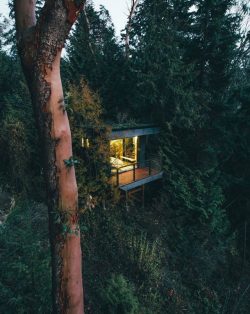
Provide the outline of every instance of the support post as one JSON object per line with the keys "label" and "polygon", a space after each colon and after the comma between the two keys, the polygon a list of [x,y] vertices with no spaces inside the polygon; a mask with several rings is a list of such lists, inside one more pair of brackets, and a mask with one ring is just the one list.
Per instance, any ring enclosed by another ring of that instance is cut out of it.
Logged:
{"label": "support post", "polygon": [[143,185],[142,188],[142,206],[144,210],[145,200],[145,185]]}
{"label": "support post", "polygon": [[117,167],[116,179],[117,177],[117,186],[119,186],[119,169]]}
{"label": "support post", "polygon": [[150,176],[152,171],[151,166],[151,160],[149,160],[149,176]]}

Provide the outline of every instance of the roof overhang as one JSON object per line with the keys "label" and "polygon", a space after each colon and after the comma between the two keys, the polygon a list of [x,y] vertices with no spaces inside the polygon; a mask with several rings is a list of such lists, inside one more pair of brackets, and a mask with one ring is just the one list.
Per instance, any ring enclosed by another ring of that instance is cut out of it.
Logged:
{"label": "roof overhang", "polygon": [[109,139],[112,140],[126,138],[130,138],[134,137],[139,136],[151,135],[160,133],[160,128],[155,126],[150,126],[152,127],[140,127],[134,128],[120,129],[112,130],[112,131],[109,136]]}

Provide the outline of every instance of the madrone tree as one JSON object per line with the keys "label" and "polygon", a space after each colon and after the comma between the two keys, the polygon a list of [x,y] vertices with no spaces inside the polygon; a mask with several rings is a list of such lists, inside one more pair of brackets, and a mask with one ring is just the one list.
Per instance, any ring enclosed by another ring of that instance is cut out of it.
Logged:
{"label": "madrone tree", "polygon": [[14,5],[18,51],[30,92],[37,125],[39,130],[43,154],[44,168],[48,199],[50,237],[52,257],[52,277],[53,313],[83,314],[83,298],[80,235],[78,221],[78,193],[74,167],[75,161],[72,156],[71,134],[65,105],[60,75],[60,64],[61,52],[69,32],[84,4],[84,0],[46,0],[41,2],[45,5],[36,13],[36,0],[14,0]]}

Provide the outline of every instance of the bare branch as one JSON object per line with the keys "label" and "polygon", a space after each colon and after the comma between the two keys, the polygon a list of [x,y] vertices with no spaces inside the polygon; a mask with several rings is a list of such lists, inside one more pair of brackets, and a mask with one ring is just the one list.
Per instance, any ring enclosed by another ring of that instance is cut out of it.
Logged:
{"label": "bare branch", "polygon": [[131,28],[132,24],[132,20],[136,9],[139,2],[139,0],[131,0],[131,3],[128,16],[128,20],[126,28],[125,43],[125,53],[127,58],[129,57],[129,53],[130,37]]}
{"label": "bare branch", "polygon": [[[88,16],[87,17],[86,7],[84,7],[83,12],[85,19],[87,29],[88,33],[89,35],[90,33],[90,22]],[[95,63],[97,64],[96,58],[92,44],[89,38],[89,48],[91,53],[94,58]]]}

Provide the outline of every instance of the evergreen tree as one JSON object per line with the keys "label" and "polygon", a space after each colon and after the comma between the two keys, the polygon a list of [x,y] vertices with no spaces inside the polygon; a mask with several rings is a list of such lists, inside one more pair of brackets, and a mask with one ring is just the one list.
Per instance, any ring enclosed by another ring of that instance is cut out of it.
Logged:
{"label": "evergreen tree", "polygon": [[69,41],[67,48],[67,55],[64,73],[66,81],[76,84],[83,78],[87,81],[91,89],[98,93],[101,98],[102,104],[108,113],[108,118],[112,118],[117,110],[124,105],[123,100],[120,96],[122,92],[120,80],[123,60],[120,48],[116,41],[115,32],[109,13],[102,5],[99,11],[95,10],[91,1],[86,6],[78,21]]}
{"label": "evergreen tree", "polygon": [[183,57],[179,42],[177,26],[175,20],[173,6],[172,2],[161,0],[154,1],[148,0],[144,0],[138,7],[132,23],[131,45],[132,63],[133,70],[137,75],[137,98],[134,106],[137,110],[137,115],[141,116],[141,108],[145,112],[147,116],[142,118],[163,123],[167,121],[180,125],[193,123],[199,107],[193,102],[192,87],[190,84],[190,78],[192,75],[188,66],[183,63]]}
{"label": "evergreen tree", "polygon": [[230,83],[230,78],[232,67],[231,67],[236,51],[236,45],[238,38],[239,17],[235,13],[231,12],[236,1],[232,0],[199,1],[199,0],[194,3],[193,13],[190,26],[190,31],[192,35],[185,50],[187,62],[193,63],[195,67],[196,75],[197,88],[204,90],[211,94],[213,105],[212,109],[219,110],[220,103],[223,103],[223,96]]}
{"label": "evergreen tree", "polygon": [[50,290],[51,288],[50,274],[51,276],[50,263],[50,251],[48,237],[48,228],[45,226],[48,224],[47,209],[45,205],[37,203],[29,199],[19,200],[16,206],[12,206],[11,210],[7,212],[6,219],[4,222],[1,215],[0,234],[0,265],[1,269],[0,278],[0,298],[1,296],[0,309],[1,313],[7,313],[11,314],[18,313],[31,313],[47,314],[51,313],[51,307],[52,303]]}
{"label": "evergreen tree", "polygon": [[[118,44],[109,14],[103,6],[96,12],[92,3],[88,3],[69,39],[66,56],[62,63],[66,92],[65,107],[71,124],[74,155],[79,192],[79,206],[83,214],[80,221],[81,234],[84,244],[84,265],[86,313],[201,313],[249,313],[249,265],[250,261],[249,222],[250,138],[249,35],[242,36],[239,29],[240,16],[233,9],[238,0],[144,0],[139,2],[129,28],[130,49],[125,50],[122,44]],[[0,203],[3,197],[2,189],[7,190],[12,201],[17,200],[17,206],[0,207],[0,258],[2,271],[0,275],[0,311],[7,313],[49,313],[51,309],[50,296],[48,241],[46,226],[45,206],[32,200],[44,201],[41,175],[43,171],[39,159],[40,151],[33,148],[40,146],[34,125],[28,93],[15,51],[8,53],[5,39],[0,41],[0,124]],[[108,182],[110,174],[108,140],[108,129],[102,119],[117,119],[121,120],[126,118],[153,122],[162,126],[162,132],[155,144],[160,150],[164,174],[162,182],[145,186],[145,206],[132,201],[125,205],[118,192],[111,188]],[[67,222],[64,216],[55,215],[55,220],[60,221]],[[43,1],[38,1],[37,15]]]}
{"label": "evergreen tree", "polygon": [[35,199],[44,199],[44,193],[42,192],[43,182],[41,178],[41,168],[39,143],[29,95],[21,69],[18,57],[14,54],[8,54],[4,40],[3,50],[0,50],[0,64],[1,68],[0,81],[0,121],[1,125],[0,140],[0,156],[1,160],[0,169],[0,186],[12,193],[27,193]]}

